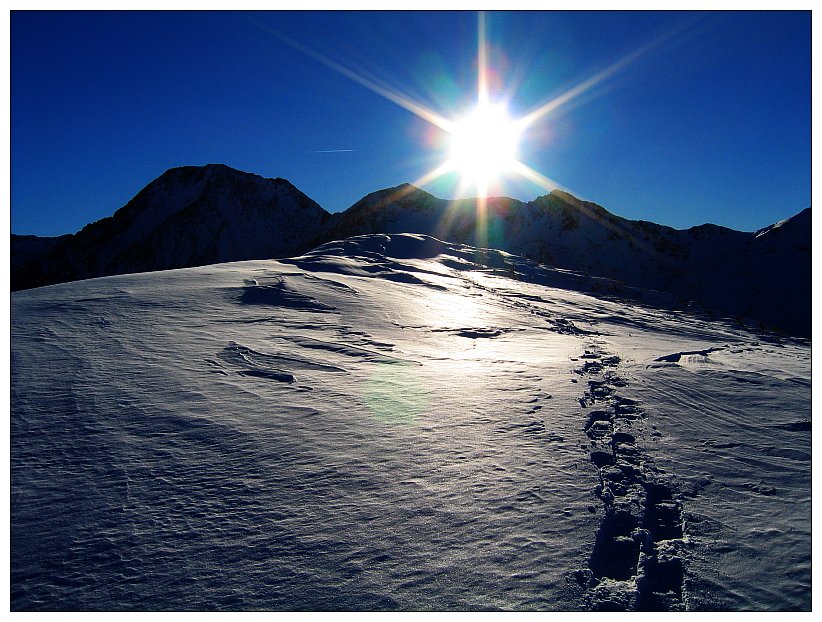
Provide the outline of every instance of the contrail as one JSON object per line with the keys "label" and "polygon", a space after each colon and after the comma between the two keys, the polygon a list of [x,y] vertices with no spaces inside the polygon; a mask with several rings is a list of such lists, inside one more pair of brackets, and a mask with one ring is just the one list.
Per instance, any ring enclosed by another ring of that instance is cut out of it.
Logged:
{"label": "contrail", "polygon": [[353,149],[332,149],[328,150],[315,150],[308,152],[311,153],[335,153],[352,152],[355,150]]}

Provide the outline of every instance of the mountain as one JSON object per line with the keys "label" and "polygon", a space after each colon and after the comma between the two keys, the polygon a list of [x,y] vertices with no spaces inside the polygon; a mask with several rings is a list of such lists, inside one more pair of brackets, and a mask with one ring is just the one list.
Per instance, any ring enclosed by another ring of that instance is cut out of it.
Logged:
{"label": "mountain", "polygon": [[631,289],[662,291],[675,307],[752,319],[765,328],[806,336],[811,335],[811,247],[810,208],[791,218],[752,234],[708,224],[684,230],[618,217],[598,205],[557,190],[527,203],[504,197],[488,198],[484,214],[478,215],[476,199],[446,201],[408,184],[371,193],[342,213],[331,215],[283,179],[264,179],[220,165],[170,169],[111,217],[89,225],[77,234],[50,239],[12,235],[12,290],[90,277],[193,266],[257,258],[284,257],[301,253],[323,243],[363,234],[408,232],[429,235],[441,240],[503,250],[547,264],[608,279],[611,293],[625,295]]}
{"label": "mountain", "polygon": [[[12,611],[348,611],[811,610],[812,606],[812,355],[810,341],[754,331],[735,322],[600,295],[616,284],[600,277],[542,265],[521,257],[410,234],[371,234],[333,241],[296,257],[91,279],[16,292],[10,298],[10,607]],[[783,244],[770,234],[792,237],[795,222],[761,232],[760,243]]]}
{"label": "mountain", "polygon": [[284,179],[267,179],[217,164],[200,167],[183,167],[171,169],[143,189],[127,204],[109,217],[88,225],[76,234],[54,238],[38,239],[33,236],[12,236],[12,290],[101,276],[187,267],[248,259],[288,256],[306,250],[305,244],[329,219],[328,213]]}
{"label": "mountain", "polygon": [[763,325],[806,336],[811,332],[811,245],[810,208],[787,220],[752,234],[708,224],[681,231],[649,222],[624,219],[591,202],[582,201],[559,189],[527,203],[508,198],[488,198],[484,217],[478,215],[477,203],[474,199],[446,201],[405,183],[397,187],[372,193],[330,221],[322,241],[341,239],[356,234],[415,232],[431,235],[440,239],[498,249],[525,256],[545,264],[612,279],[618,285],[662,291],[677,297],[679,306],[755,319]]}

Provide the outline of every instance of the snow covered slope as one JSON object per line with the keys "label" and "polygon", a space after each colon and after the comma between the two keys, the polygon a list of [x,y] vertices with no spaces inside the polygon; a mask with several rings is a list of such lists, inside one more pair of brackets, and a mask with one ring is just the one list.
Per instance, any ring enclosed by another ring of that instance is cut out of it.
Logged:
{"label": "snow covered slope", "polygon": [[[93,277],[201,265],[246,259],[279,257],[305,251],[307,240],[313,238],[330,215],[284,179],[267,179],[220,165],[214,164],[202,167],[183,167],[171,169],[152,182],[112,216],[88,225],[76,234],[54,239],[29,236],[12,236],[12,290]],[[36,256],[31,252],[22,253],[32,246],[32,239],[40,242],[47,252]]]}
{"label": "snow covered slope", "polygon": [[300,257],[101,278],[12,293],[11,362],[11,606],[12,610],[249,609],[286,610],[462,610],[709,609],[810,610],[811,343],[754,333],[732,324],[605,297],[607,281],[563,270],[540,267],[521,258],[412,235],[369,235],[328,244]]}
{"label": "snow covered slope", "polygon": [[455,242],[503,250],[532,258],[544,264],[609,278],[630,286],[660,290],[673,295],[681,308],[695,305],[727,315],[746,317],[795,335],[810,336],[811,280],[811,209],[757,233],[746,233],[708,224],[682,231],[650,222],[626,220],[591,202],[582,201],[559,189],[526,204],[510,198],[489,198],[485,217],[480,216],[474,199],[451,201],[440,199],[407,183],[397,187],[373,193],[330,221],[324,240],[339,239],[358,234],[416,232]]}

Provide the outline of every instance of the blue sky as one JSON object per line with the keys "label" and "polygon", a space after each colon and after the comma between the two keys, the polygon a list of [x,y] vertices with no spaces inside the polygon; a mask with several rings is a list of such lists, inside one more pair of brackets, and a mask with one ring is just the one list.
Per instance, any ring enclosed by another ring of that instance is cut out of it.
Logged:
{"label": "blue sky", "polygon": [[[47,235],[69,233],[112,213],[169,167],[218,162],[267,177],[284,177],[331,212],[345,209],[369,192],[417,180],[445,159],[442,131],[317,59],[321,55],[450,119],[464,113],[476,98],[478,18],[470,12],[14,12],[11,16],[11,224],[13,233]],[[525,114],[628,57],[633,60],[530,126],[519,148],[520,161],[571,191],[621,216],[683,228],[707,222],[752,231],[804,209],[811,201],[811,12],[518,12],[486,13],[492,93],[506,100],[513,116]],[[547,189],[514,177],[491,192],[526,200],[548,193]],[[454,197],[456,178],[449,176],[422,186],[439,197]]]}

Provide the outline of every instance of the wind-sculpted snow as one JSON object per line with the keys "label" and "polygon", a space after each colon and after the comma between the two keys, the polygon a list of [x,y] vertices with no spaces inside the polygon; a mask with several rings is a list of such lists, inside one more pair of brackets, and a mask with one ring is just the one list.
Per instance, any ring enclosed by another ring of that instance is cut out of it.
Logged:
{"label": "wind-sculpted snow", "polygon": [[740,325],[650,306],[659,293],[632,290],[627,304],[608,280],[542,267],[515,255],[452,244],[424,236],[382,234],[335,242],[290,260],[253,261],[87,280],[12,294],[11,360],[11,610],[712,610],[810,610],[810,343],[747,331]]}
{"label": "wind-sculpted snow", "polygon": [[309,296],[302,295],[293,287],[289,285],[290,277],[275,277],[271,283],[261,284],[254,280],[246,281],[243,292],[239,299],[241,303],[253,305],[268,305],[277,307],[284,306],[296,309],[319,311],[332,311],[336,308],[321,303]]}

